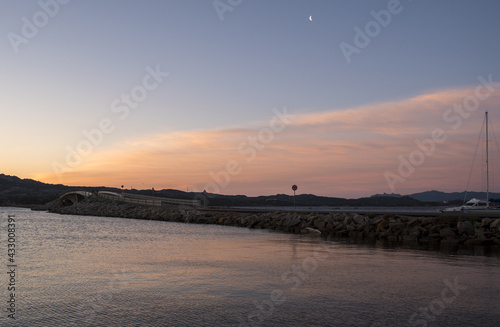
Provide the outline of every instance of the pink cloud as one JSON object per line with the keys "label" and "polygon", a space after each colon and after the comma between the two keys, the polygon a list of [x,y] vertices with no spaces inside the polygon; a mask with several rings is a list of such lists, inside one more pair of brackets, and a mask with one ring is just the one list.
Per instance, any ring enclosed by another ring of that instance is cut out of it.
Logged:
{"label": "pink cloud", "polygon": [[[97,152],[73,172],[63,174],[66,184],[119,186],[123,184],[140,188],[171,188],[201,191],[206,188],[217,193],[255,195],[289,193],[291,184],[299,185],[299,192],[342,197],[359,197],[393,190],[404,194],[434,189],[446,191],[460,191],[464,189],[485,107],[489,108],[493,123],[500,120],[499,113],[500,95],[494,93],[480,102],[480,109],[475,110],[466,118],[460,117],[460,126],[457,127],[459,114],[451,112],[446,119],[442,116],[469,96],[474,95],[474,88],[434,92],[399,101],[367,105],[361,107],[315,113],[298,114],[281,130],[270,133],[269,122],[253,123],[246,128],[231,128],[219,130],[189,131],[150,135],[140,139],[132,140],[110,151]],[[418,143],[431,138],[434,129],[441,129],[447,141],[435,144],[431,154],[426,156],[410,176],[405,177],[391,190],[384,175],[387,171],[396,175],[400,161],[399,156],[406,158],[414,151],[419,150]],[[46,175],[44,181],[54,181],[52,175]],[[257,139],[252,146],[249,137]],[[259,131],[264,142],[259,141]]]}

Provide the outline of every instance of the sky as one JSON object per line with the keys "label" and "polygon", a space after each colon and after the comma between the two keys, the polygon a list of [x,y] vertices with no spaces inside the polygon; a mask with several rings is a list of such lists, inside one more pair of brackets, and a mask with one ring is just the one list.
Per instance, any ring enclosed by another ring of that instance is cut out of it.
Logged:
{"label": "sky", "polygon": [[[485,111],[489,111],[491,129],[500,136],[500,45],[498,41],[500,2],[493,0],[401,0],[339,1],[323,0],[211,0],[119,1],[76,0],[4,1],[0,1],[0,150],[0,173],[73,186],[103,186],[145,189],[173,189],[254,196],[292,193],[291,186],[297,184],[297,193],[350,198],[357,198],[379,193],[408,194],[430,190],[456,191],[484,189],[483,149],[477,150],[480,158],[473,161]],[[491,142],[492,190],[500,191],[494,184],[494,167],[499,167],[498,146]]]}

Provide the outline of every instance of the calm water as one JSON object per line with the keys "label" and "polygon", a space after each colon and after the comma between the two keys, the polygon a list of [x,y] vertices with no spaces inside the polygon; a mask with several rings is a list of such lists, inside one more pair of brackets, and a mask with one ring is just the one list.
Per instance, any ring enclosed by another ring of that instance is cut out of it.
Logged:
{"label": "calm water", "polygon": [[64,216],[13,208],[0,208],[2,247],[0,261],[3,271],[7,272],[7,214],[16,214],[16,228],[15,321],[7,317],[7,309],[9,274],[0,274],[0,286],[3,306],[0,319],[0,326],[500,326],[500,259],[499,255],[456,254],[349,244],[308,237],[257,230],[209,225],[195,225],[113,218]]}

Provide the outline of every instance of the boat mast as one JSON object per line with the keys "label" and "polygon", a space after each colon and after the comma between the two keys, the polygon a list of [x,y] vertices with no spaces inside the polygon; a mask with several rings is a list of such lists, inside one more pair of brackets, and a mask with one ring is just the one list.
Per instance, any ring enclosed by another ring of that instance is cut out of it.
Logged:
{"label": "boat mast", "polygon": [[488,112],[487,110],[485,114],[486,128],[486,175],[487,173],[486,178],[486,202],[487,207],[489,207],[489,162],[488,143]]}

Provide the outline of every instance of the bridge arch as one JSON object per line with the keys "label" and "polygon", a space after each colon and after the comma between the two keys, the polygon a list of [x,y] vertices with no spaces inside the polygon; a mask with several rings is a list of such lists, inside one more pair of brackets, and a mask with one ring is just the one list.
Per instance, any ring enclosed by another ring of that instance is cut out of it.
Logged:
{"label": "bridge arch", "polygon": [[79,202],[80,201],[92,195],[92,193],[91,192],[81,191],[72,191],[64,194],[59,197],[60,200],[63,206],[69,206]]}

